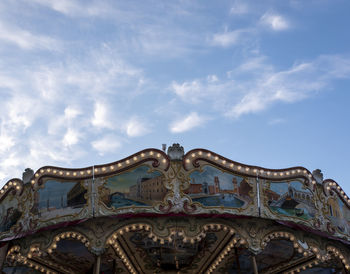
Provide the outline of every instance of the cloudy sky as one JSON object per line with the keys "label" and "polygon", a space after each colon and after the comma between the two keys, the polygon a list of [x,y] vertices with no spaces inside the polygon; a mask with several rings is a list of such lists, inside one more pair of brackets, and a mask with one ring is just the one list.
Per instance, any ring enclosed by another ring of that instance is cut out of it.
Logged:
{"label": "cloudy sky", "polygon": [[0,5],[0,180],[2,185],[11,177],[20,177],[24,168],[31,167],[35,170],[44,165],[55,165],[69,167],[81,167],[113,161],[148,147],[161,148],[161,144],[181,143],[186,151],[199,147],[206,148],[239,162],[273,168],[280,168],[301,165],[311,170],[321,168],[326,178],[336,179],[350,195],[350,131],[349,127],[350,77],[350,2],[345,0],[197,1],[180,1],[48,0],[1,0]]}

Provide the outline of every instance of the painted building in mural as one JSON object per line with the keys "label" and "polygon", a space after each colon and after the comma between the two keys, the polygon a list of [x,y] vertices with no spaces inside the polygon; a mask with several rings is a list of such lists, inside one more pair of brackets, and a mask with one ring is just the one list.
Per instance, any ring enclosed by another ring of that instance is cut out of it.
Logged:
{"label": "painted building in mural", "polygon": [[136,185],[134,185],[129,187],[129,192],[127,195],[128,198],[139,200],[161,200],[164,196],[166,192],[166,188],[164,186],[162,177],[149,178],[147,177],[143,177],[138,179]]}

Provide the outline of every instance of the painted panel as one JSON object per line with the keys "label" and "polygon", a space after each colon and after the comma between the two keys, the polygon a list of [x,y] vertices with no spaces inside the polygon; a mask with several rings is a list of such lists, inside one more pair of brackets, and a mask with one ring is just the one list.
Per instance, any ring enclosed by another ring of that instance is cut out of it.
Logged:
{"label": "painted panel", "polygon": [[167,190],[163,184],[164,178],[159,171],[151,170],[150,167],[143,165],[132,170],[103,179],[104,181],[102,186],[99,191],[100,193],[100,199],[107,207],[116,209],[118,208],[134,206],[151,206],[158,202],[162,201],[166,194]]}
{"label": "painted panel", "polygon": [[44,187],[35,192],[34,197],[34,205],[31,211],[39,217],[39,218],[44,220],[66,215],[76,215],[80,213],[82,209],[87,203],[86,195],[87,190],[83,185],[83,181],[61,181],[53,179],[49,179],[44,182]]}
{"label": "painted panel", "polygon": [[205,206],[220,206],[236,208],[243,208],[253,201],[251,196],[253,188],[246,178],[226,172],[212,166],[207,165],[202,167],[200,171],[194,171],[190,176],[190,184],[189,188],[185,190],[185,193],[189,195],[193,202],[198,202]]}
{"label": "painted panel", "polygon": [[13,197],[12,195],[9,195],[5,197],[5,198],[0,204],[0,233],[2,232],[9,231],[15,225],[22,215],[22,212],[19,211],[18,206],[18,200]]}
{"label": "painted panel", "polygon": [[316,214],[316,210],[313,193],[308,189],[304,185],[302,182],[295,180],[294,181],[276,182],[268,182],[267,186],[264,190],[264,194],[266,203],[268,208],[274,213],[279,215],[283,215],[289,217],[295,217],[299,218],[303,220],[309,220],[314,218]]}
{"label": "painted panel", "polygon": [[332,224],[338,231],[339,232],[343,234],[350,234],[350,211],[349,209],[339,197],[335,195],[335,197],[332,197],[328,198],[327,202],[328,212],[327,216],[329,220],[330,220]]}

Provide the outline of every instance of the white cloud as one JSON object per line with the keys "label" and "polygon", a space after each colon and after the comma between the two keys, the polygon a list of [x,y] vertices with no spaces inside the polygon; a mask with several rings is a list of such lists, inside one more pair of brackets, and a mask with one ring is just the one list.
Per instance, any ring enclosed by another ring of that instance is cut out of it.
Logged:
{"label": "white cloud", "polygon": [[45,36],[32,34],[31,32],[12,26],[7,25],[0,21],[0,39],[8,43],[13,44],[23,49],[28,50],[36,49],[51,50],[59,50],[61,47],[61,43],[55,39]]}
{"label": "white cloud", "polygon": [[130,137],[136,137],[144,135],[150,132],[150,130],[149,126],[147,126],[145,122],[142,121],[136,117],[132,117],[125,125],[125,130],[126,134]]}
{"label": "white cloud", "polygon": [[261,23],[266,26],[272,29],[272,30],[279,31],[285,30],[289,28],[290,28],[290,24],[287,20],[286,18],[285,18],[281,15],[269,12],[266,12],[260,19]]}
{"label": "white cloud", "polygon": [[67,120],[70,120],[75,118],[79,115],[81,114],[81,109],[80,111],[79,107],[69,106],[67,106],[64,111],[64,115]]}
{"label": "white cloud", "polygon": [[79,141],[79,132],[73,129],[69,128],[68,129],[66,133],[63,138],[62,142],[64,146],[68,147],[77,144]]}
{"label": "white cloud", "polygon": [[238,44],[238,43],[242,42],[244,34],[247,34],[251,32],[251,30],[249,29],[236,29],[238,30],[230,31],[226,31],[222,33],[217,33],[213,35],[212,40],[212,44],[216,46],[227,47]]}
{"label": "white cloud", "polygon": [[112,7],[108,7],[105,2],[101,3],[98,1],[91,3],[81,2],[74,0],[62,0],[58,1],[42,0],[30,0],[30,1],[47,7],[55,11],[63,14],[69,16],[80,16],[84,17],[91,16],[101,16],[108,13]]}
{"label": "white cloud", "polygon": [[117,137],[113,135],[107,135],[100,139],[91,142],[92,147],[101,155],[103,155],[107,153],[112,153],[114,152],[121,147],[122,144],[118,138],[119,137]]}
{"label": "white cloud", "polygon": [[196,112],[193,112],[188,115],[187,116],[173,122],[170,127],[170,131],[173,133],[180,133],[188,131],[194,128],[202,125],[208,120],[206,117],[202,117],[197,114]]}
{"label": "white cloud", "polygon": [[109,106],[105,103],[100,102],[96,102],[94,106],[94,115],[91,121],[92,125],[98,128],[102,128],[113,129],[114,125],[112,121],[114,120],[113,117],[112,113],[109,109]]}
{"label": "white cloud", "polygon": [[15,144],[14,138],[11,136],[6,135],[2,130],[0,133],[0,153],[7,152],[5,151],[10,151],[11,149]]}

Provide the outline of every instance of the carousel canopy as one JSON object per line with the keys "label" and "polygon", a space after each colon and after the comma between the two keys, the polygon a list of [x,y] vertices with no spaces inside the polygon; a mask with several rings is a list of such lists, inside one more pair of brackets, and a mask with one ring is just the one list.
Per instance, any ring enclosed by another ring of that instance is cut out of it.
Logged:
{"label": "carousel canopy", "polygon": [[116,162],[77,169],[46,166],[34,172],[27,168],[22,179],[13,179],[7,182],[0,191],[1,220],[0,231],[1,248],[0,253],[1,265],[3,273],[300,273],[350,273],[350,199],[334,180],[323,180],[321,172],[317,170],[312,173],[304,167],[295,167],[283,169],[271,169],[239,163],[204,149],[195,149],[185,153],[180,144],[174,144],[166,152],[156,149],[146,149]]}

